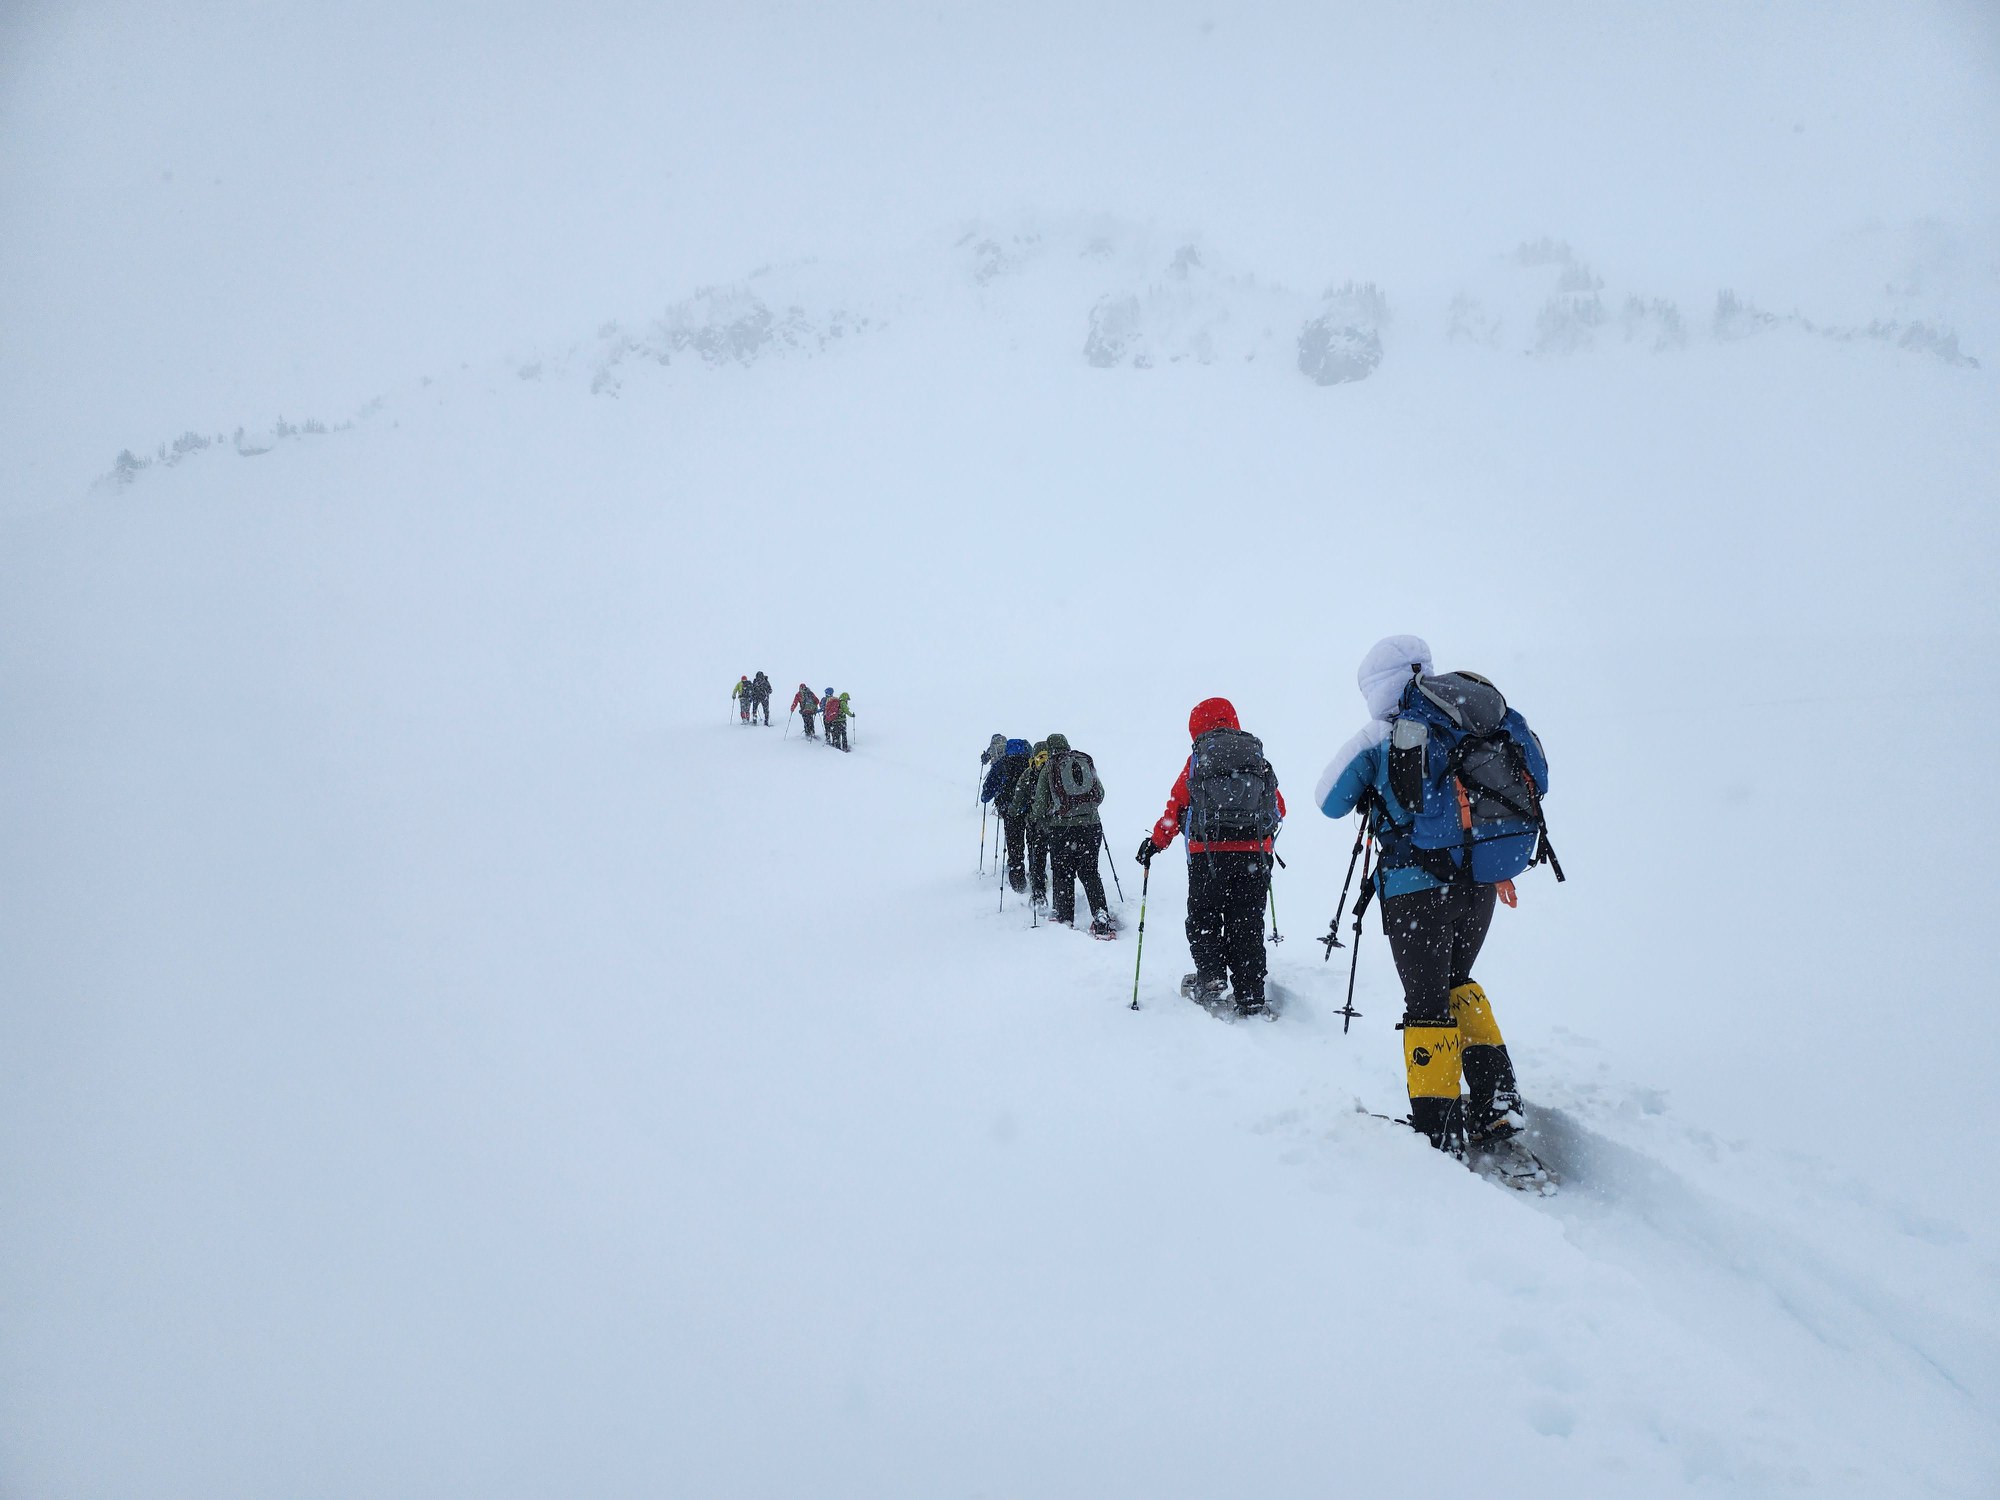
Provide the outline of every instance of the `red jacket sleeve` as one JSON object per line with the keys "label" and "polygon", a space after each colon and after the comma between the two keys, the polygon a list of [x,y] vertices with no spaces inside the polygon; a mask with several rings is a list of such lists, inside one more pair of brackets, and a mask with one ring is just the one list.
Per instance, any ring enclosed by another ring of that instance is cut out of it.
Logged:
{"label": "red jacket sleeve", "polygon": [[1189,806],[1188,776],[1191,760],[1185,764],[1170,793],[1165,810],[1152,831],[1152,842],[1158,850],[1170,847],[1179,830],[1181,819]]}

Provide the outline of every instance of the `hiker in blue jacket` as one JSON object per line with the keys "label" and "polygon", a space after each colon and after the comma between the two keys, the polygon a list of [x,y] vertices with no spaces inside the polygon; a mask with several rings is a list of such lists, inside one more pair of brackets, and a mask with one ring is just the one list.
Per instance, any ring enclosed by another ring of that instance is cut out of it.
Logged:
{"label": "hiker in blue jacket", "polygon": [[1511,1060],[1488,999],[1471,974],[1499,900],[1515,904],[1512,875],[1545,858],[1539,799],[1548,789],[1548,768],[1540,742],[1489,682],[1465,672],[1433,677],[1431,650],[1418,636],[1391,636],[1367,652],[1356,677],[1372,718],[1331,760],[1317,785],[1315,799],[1326,816],[1339,818],[1361,808],[1377,846],[1382,921],[1405,993],[1403,1040],[1412,1125],[1440,1148],[1462,1153],[1465,1143],[1494,1146],[1523,1129],[1525,1121]]}
{"label": "hiker in blue jacket", "polygon": [[981,790],[981,801],[994,803],[1004,825],[1009,885],[1018,893],[1028,889],[1025,853],[1027,813],[1025,809],[1011,810],[1015,791],[1029,767],[1030,745],[1023,738],[1003,739],[1000,751],[992,760]]}

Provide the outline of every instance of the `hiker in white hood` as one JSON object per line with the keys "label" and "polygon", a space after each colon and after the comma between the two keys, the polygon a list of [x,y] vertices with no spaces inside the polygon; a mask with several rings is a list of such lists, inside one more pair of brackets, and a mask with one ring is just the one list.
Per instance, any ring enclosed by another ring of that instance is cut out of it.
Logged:
{"label": "hiker in white hood", "polygon": [[[1462,1153],[1465,1143],[1494,1146],[1521,1130],[1525,1123],[1511,1060],[1487,998],[1471,974],[1499,898],[1514,905],[1512,880],[1488,877],[1527,864],[1510,840],[1539,858],[1539,797],[1547,788],[1547,766],[1538,741],[1490,683],[1469,673],[1434,676],[1431,650],[1421,637],[1400,634],[1380,641],[1363,657],[1356,679],[1372,719],[1327,764],[1314,798],[1329,818],[1361,810],[1376,843],[1383,926],[1405,991],[1403,1038],[1412,1125],[1440,1148]],[[1444,752],[1470,739],[1504,770],[1492,786],[1472,784],[1473,762],[1451,760]],[[1468,694],[1487,715],[1471,728],[1447,716]],[[1445,838],[1426,838],[1442,816]],[[1534,821],[1510,817],[1517,807]]]}

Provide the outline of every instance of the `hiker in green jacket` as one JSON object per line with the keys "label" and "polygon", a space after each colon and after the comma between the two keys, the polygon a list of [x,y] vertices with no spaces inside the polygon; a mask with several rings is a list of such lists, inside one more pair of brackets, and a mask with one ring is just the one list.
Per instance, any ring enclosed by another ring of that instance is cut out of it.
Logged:
{"label": "hiker in green jacket", "polygon": [[1090,755],[1072,748],[1064,735],[1052,733],[1045,741],[1048,759],[1036,777],[1029,812],[1031,820],[1039,819],[1047,828],[1053,878],[1053,920],[1073,926],[1075,919],[1075,886],[1080,881],[1090,904],[1092,936],[1107,940],[1115,937],[1098,865],[1098,850],[1103,836],[1098,808],[1105,794]]}
{"label": "hiker in green jacket", "polygon": [[1019,778],[1007,803],[1001,810],[1005,817],[1025,820],[1026,845],[1031,902],[1039,906],[1047,903],[1049,889],[1049,832],[1045,824],[1033,815],[1032,804],[1036,783],[1048,760],[1047,741],[1036,741],[1033,746],[1028,767]]}

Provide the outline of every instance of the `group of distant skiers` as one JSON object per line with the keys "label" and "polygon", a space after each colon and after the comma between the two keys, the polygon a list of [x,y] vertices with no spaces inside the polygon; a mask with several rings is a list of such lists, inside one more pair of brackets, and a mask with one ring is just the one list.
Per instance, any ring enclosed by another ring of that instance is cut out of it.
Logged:
{"label": "group of distant skiers", "polygon": [[[824,742],[830,748],[851,752],[850,722],[854,715],[849,692],[836,693],[830,686],[817,695],[802,681],[791,703],[790,710],[800,715],[806,740],[817,740],[816,721],[824,719]],[[754,676],[744,675],[733,688],[731,697],[737,704],[741,723],[752,723],[760,713],[762,725],[769,727],[772,686],[767,674],[760,670]]]}
{"label": "group of distant skiers", "polygon": [[[1471,973],[1498,903],[1516,905],[1513,877],[1542,862],[1563,878],[1548,840],[1540,803],[1548,788],[1548,767],[1539,739],[1490,681],[1470,672],[1435,673],[1429,646],[1417,636],[1393,636],[1365,655],[1356,680],[1372,717],[1325,767],[1314,800],[1328,818],[1362,815],[1354,850],[1364,872],[1353,924],[1375,896],[1404,993],[1403,1048],[1411,1125],[1442,1151],[1522,1151],[1514,1139],[1526,1125],[1515,1073],[1489,999]],[[1189,717],[1190,755],[1135,858],[1145,868],[1180,835],[1189,861],[1186,934],[1196,969],[1182,980],[1181,993],[1212,1009],[1227,1005],[1246,1017],[1268,1010],[1264,914],[1285,802],[1259,739],[1243,730],[1228,699],[1210,698],[1196,704]],[[984,753],[981,800],[999,809],[1010,885],[1054,906],[1054,921],[1073,924],[1076,881],[1089,898],[1093,936],[1116,936],[1097,866],[1103,786],[1090,759],[1058,734],[1033,744],[995,734]]]}

